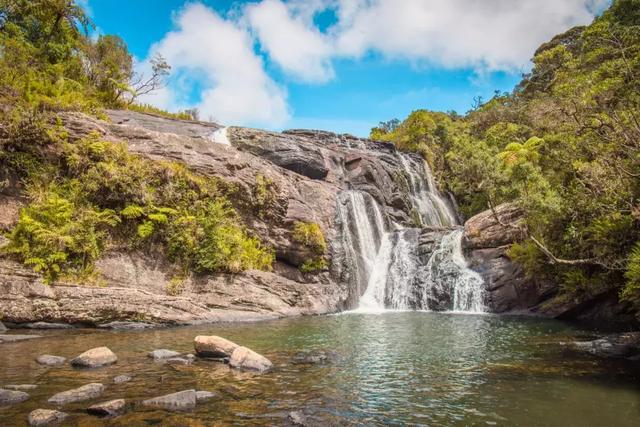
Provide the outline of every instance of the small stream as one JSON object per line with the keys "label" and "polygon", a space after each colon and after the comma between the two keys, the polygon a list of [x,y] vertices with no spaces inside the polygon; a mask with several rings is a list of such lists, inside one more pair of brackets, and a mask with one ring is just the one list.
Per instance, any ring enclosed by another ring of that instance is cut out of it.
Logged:
{"label": "small stream", "polygon": [[[55,408],[46,401],[52,394],[93,382],[103,383],[107,388],[100,398],[61,407],[72,416],[63,425],[145,426],[150,425],[286,425],[289,412],[303,412],[308,425],[407,425],[640,426],[640,376],[633,364],[596,358],[571,352],[559,342],[589,337],[589,332],[556,321],[487,315],[389,311],[381,314],[348,314],[300,318],[245,324],[226,324],[139,331],[60,330],[34,332],[45,337],[17,343],[0,344],[0,384],[37,384],[28,401],[0,408],[0,426],[25,426],[28,413],[35,408]],[[148,352],[162,347],[186,353],[193,352],[193,337],[201,335],[219,335],[251,348],[272,360],[275,368],[266,374],[246,373],[212,361],[197,360],[191,365],[169,365],[146,358]],[[34,362],[37,355],[50,354],[71,358],[90,348],[104,345],[118,354],[118,364],[94,370],[75,369],[66,364],[60,367],[43,367]],[[192,388],[212,391],[219,395],[190,412],[172,412],[140,406],[140,400]],[[84,413],[89,404],[117,398],[125,398],[132,405],[127,413],[112,419],[100,419]],[[113,377],[123,374],[134,376],[129,383],[113,384]],[[304,363],[308,355],[327,357],[319,363]]]}

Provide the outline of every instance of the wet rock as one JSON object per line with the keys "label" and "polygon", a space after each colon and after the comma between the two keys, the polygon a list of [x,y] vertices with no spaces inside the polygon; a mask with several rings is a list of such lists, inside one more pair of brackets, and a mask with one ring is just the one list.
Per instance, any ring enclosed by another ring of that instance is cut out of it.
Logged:
{"label": "wet rock", "polygon": [[30,384],[21,384],[17,385],[5,385],[4,388],[9,390],[22,391],[26,391],[35,389],[39,386],[31,384]]}
{"label": "wet rock", "polygon": [[113,383],[115,384],[119,384],[128,382],[132,380],[132,377],[128,375],[124,374],[122,375],[117,376],[113,379]]}
{"label": "wet rock", "polygon": [[194,390],[186,390],[158,397],[157,397],[143,401],[142,404],[146,406],[160,407],[169,410],[189,410],[195,408],[197,402],[196,391]]}
{"label": "wet rock", "polygon": [[42,336],[36,335],[26,335],[12,334],[10,335],[6,334],[2,334],[4,335],[0,335],[0,343],[7,343],[33,339],[39,338]]}
{"label": "wet rock", "polygon": [[230,357],[234,350],[240,346],[228,340],[218,336],[197,336],[194,340],[194,346],[196,353],[199,357],[210,357],[219,358]]}
{"label": "wet rock", "polygon": [[0,389],[0,405],[9,405],[23,402],[29,399],[29,394],[22,391],[9,390],[5,389]]}
{"label": "wet rock", "polygon": [[148,353],[148,357],[149,357],[155,360],[168,359],[177,357],[181,355],[181,353],[175,351],[164,349],[157,349]]}
{"label": "wet rock", "polygon": [[34,426],[41,426],[58,423],[62,421],[68,417],[68,414],[60,411],[45,409],[36,409],[29,414],[28,419],[29,425]]}
{"label": "wet rock", "polygon": [[0,333],[3,333],[8,330],[7,329],[5,325],[1,322],[0,323]]}
{"label": "wet rock", "polygon": [[211,399],[215,397],[217,397],[217,393],[208,391],[196,391],[196,399],[197,403],[200,403]]}
{"label": "wet rock", "polygon": [[308,425],[306,416],[301,412],[303,411],[293,411],[289,413],[287,417],[287,421],[292,425],[297,426],[306,426]]}
{"label": "wet rock", "polygon": [[32,329],[72,329],[73,327],[72,325],[60,323],[40,322],[33,322],[31,323],[19,324],[19,328]]}
{"label": "wet rock", "polygon": [[192,364],[194,359],[186,357],[171,357],[173,358],[165,359],[166,363],[170,364],[179,365],[190,365]]}
{"label": "wet rock", "polygon": [[63,364],[66,360],[66,358],[59,356],[49,355],[44,355],[39,356],[36,360],[38,364],[49,366],[58,366]]}
{"label": "wet rock", "polygon": [[259,372],[264,372],[272,368],[272,363],[267,358],[245,347],[237,347],[233,352],[229,361],[229,365],[236,368],[258,371]]}
{"label": "wet rock", "polygon": [[635,360],[640,359],[640,332],[627,332],[629,333],[613,334],[599,339],[588,341],[566,343],[566,345],[575,350],[588,353],[599,357],[608,358],[625,358]]}
{"label": "wet rock", "polygon": [[96,415],[102,417],[114,417],[120,415],[125,412],[126,404],[125,399],[116,399],[108,401],[99,403],[91,406],[87,409],[87,413],[92,415]]}
{"label": "wet rock", "polygon": [[95,368],[113,364],[117,362],[117,357],[108,347],[99,347],[88,350],[71,360],[71,365],[78,367]]}
{"label": "wet rock", "polygon": [[48,402],[53,404],[60,405],[92,399],[100,396],[104,390],[104,386],[99,383],[91,383],[78,388],[58,393],[48,399]]}
{"label": "wet rock", "polygon": [[149,329],[157,327],[157,325],[149,323],[140,322],[118,321],[112,322],[98,325],[98,328],[104,329],[123,330],[136,330]]}
{"label": "wet rock", "polygon": [[316,352],[302,352],[295,355],[293,361],[294,364],[327,364],[333,362],[337,358],[337,354],[331,352],[320,351]]}

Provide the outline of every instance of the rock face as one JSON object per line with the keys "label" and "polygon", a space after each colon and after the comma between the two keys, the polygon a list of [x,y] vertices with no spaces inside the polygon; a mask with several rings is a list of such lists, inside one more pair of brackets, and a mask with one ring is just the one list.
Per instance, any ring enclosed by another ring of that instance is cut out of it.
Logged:
{"label": "rock face", "polygon": [[117,362],[117,357],[108,347],[99,347],[88,350],[70,361],[72,366],[87,368],[95,368],[113,364]]}
{"label": "rock face", "polygon": [[104,385],[97,383],[91,383],[78,388],[58,393],[48,399],[48,402],[53,404],[60,405],[93,399],[100,396],[104,390]]}
{"label": "rock face", "polygon": [[53,424],[62,422],[64,420],[68,417],[68,414],[60,411],[45,409],[36,409],[29,414],[28,419],[29,425],[34,426],[41,426]]}
{"label": "rock face", "polygon": [[49,366],[58,366],[63,364],[66,360],[66,358],[60,356],[46,355],[40,355],[36,360],[38,364]]}
{"label": "rock face", "polygon": [[166,395],[146,400],[141,403],[146,406],[158,407],[169,410],[190,410],[195,408],[197,401],[197,395],[195,390],[186,390]]}
{"label": "rock face", "polygon": [[[107,285],[103,287],[82,287],[69,282],[47,287],[32,270],[0,257],[0,318],[16,323],[47,322],[96,326],[116,322],[141,322],[147,324],[186,324],[223,321],[249,321],[289,316],[329,313],[355,306],[362,290],[349,285],[349,270],[344,268],[345,250],[339,237],[343,226],[336,219],[338,195],[347,189],[366,191],[380,204],[391,220],[400,224],[412,224],[412,209],[407,190],[407,179],[393,145],[328,132],[295,130],[279,133],[240,128],[227,128],[230,145],[215,143],[211,135],[220,128],[217,124],[175,120],[127,111],[108,111],[110,122],[95,119],[79,113],[61,113],[60,117],[72,142],[94,131],[106,140],[126,143],[131,152],[156,160],[180,162],[199,173],[217,176],[241,188],[240,194],[251,195],[259,176],[268,178],[277,190],[277,199],[267,218],[260,218],[249,212],[240,212],[251,231],[275,249],[276,259],[273,272],[250,271],[240,274],[213,274],[186,278],[181,295],[168,296],[166,290],[172,276],[171,266],[160,256],[114,249],[105,253],[95,266]],[[317,274],[302,274],[298,268],[311,254],[293,239],[293,226],[297,221],[318,223],[330,247],[331,270]],[[17,184],[11,193],[5,192],[16,208],[0,214],[5,230],[15,223],[19,209],[24,202]]]}
{"label": "rock face", "polygon": [[194,347],[198,356],[202,357],[225,358],[231,357],[231,356],[235,349],[239,347],[239,345],[218,336],[197,336],[194,340]]}
{"label": "rock face", "polygon": [[245,347],[237,347],[233,352],[229,361],[229,365],[235,368],[264,372],[272,368],[273,364],[267,358]]}
{"label": "rock face", "polygon": [[25,392],[5,389],[0,389],[0,405],[9,405],[23,402],[29,399],[29,394]]}

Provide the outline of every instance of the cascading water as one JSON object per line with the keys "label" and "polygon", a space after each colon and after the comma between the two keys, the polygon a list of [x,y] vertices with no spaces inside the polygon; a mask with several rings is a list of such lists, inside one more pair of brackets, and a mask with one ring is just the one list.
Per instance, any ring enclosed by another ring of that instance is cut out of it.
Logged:
{"label": "cascading water", "polygon": [[[347,233],[343,233],[345,244],[349,252],[347,256],[354,260],[354,274],[359,292],[363,291],[357,311],[366,312],[376,312],[388,309],[446,310],[465,312],[482,312],[484,307],[482,281],[479,275],[468,268],[462,250],[462,231],[458,229],[450,231],[430,231],[425,234],[419,228],[402,228],[390,231],[385,228],[385,221],[377,202],[367,193],[356,191],[347,191],[342,194],[339,208],[341,222],[352,226]],[[450,229],[458,224],[453,210],[440,194],[428,166],[422,161],[398,152],[399,159],[405,171],[412,206],[419,217],[422,226]]]}

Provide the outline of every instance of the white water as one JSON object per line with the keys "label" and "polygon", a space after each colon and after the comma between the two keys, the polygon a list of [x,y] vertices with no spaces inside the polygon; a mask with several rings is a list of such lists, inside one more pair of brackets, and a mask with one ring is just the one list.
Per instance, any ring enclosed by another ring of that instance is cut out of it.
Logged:
{"label": "white water", "polygon": [[[454,230],[446,234],[436,243],[426,263],[419,259],[418,246],[420,230],[394,227],[393,231],[385,229],[383,216],[376,202],[366,193],[350,191],[343,194],[348,203],[342,203],[341,217],[344,225],[352,216],[355,232],[348,232],[344,242],[352,251],[352,259],[359,259],[355,266],[358,285],[366,282],[366,288],[355,311],[373,313],[391,310],[426,310],[441,309],[444,303],[449,311],[460,312],[484,312],[482,281],[480,276],[468,268],[462,250],[462,230]],[[406,172],[412,205],[424,226],[450,227],[457,224],[455,214],[439,193],[430,170],[427,165],[402,154],[397,154]],[[371,209],[364,203],[367,196]]]}
{"label": "white water", "polygon": [[212,141],[219,144],[227,145],[231,145],[229,138],[228,139],[227,127],[222,127],[212,133],[210,137],[211,141]]}

